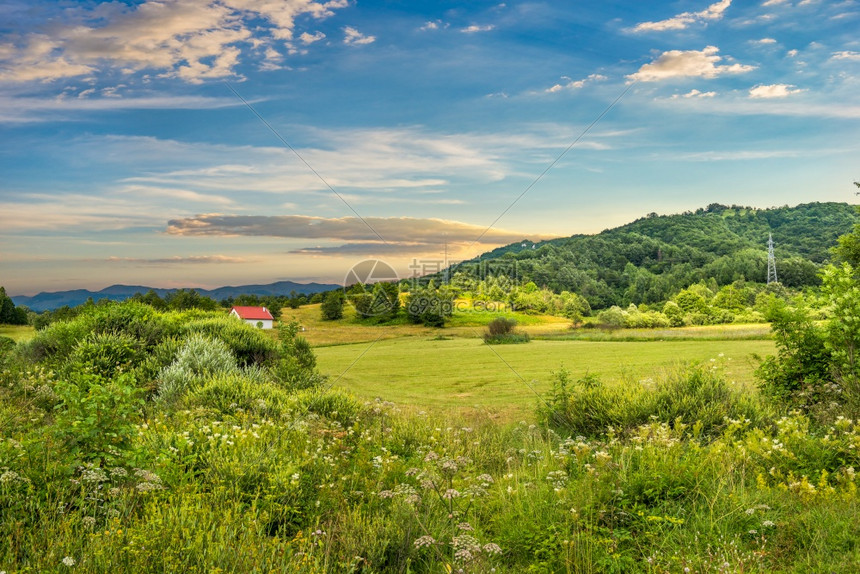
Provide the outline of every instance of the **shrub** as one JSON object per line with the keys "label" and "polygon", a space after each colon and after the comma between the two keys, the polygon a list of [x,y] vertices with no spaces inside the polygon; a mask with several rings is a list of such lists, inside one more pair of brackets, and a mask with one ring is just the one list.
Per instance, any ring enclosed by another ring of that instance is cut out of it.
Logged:
{"label": "shrub", "polygon": [[238,372],[236,361],[229,348],[223,341],[215,339],[209,339],[200,334],[194,334],[189,337],[177,355],[175,361],[163,370],[159,376],[158,391],[158,401],[165,403],[172,403],[178,400],[187,392],[192,391],[203,383],[206,379],[217,376],[234,374]]}
{"label": "shrub", "polygon": [[815,395],[830,379],[830,354],[825,345],[825,332],[810,319],[807,311],[802,307],[790,307],[781,300],[775,298],[768,312],[777,349],[777,354],[766,358],[756,370],[756,376],[760,382],[760,389],[768,396],[793,407],[807,408],[818,401]]}
{"label": "shrub", "polygon": [[224,342],[233,354],[239,365],[244,366],[255,364],[264,365],[272,363],[277,355],[276,346],[273,340],[263,332],[248,325],[241,321],[228,317],[220,317],[218,318],[205,318],[192,321],[186,324],[183,329],[184,334],[198,333],[212,339],[218,339]]}
{"label": "shrub", "polygon": [[362,411],[362,406],[352,395],[338,389],[330,389],[324,390],[312,389],[300,392],[296,397],[297,401],[295,408],[300,412],[308,412],[337,421],[345,426],[352,424]]}
{"label": "shrub", "polygon": [[55,383],[54,390],[60,401],[54,425],[54,432],[64,443],[68,453],[78,462],[98,461],[102,464],[123,464],[127,453],[131,448],[138,411],[142,403],[132,377],[127,374],[121,374],[108,381],[95,374],[76,373],[73,378]]}
{"label": "shrub", "polygon": [[342,291],[333,291],[328,293],[322,301],[321,308],[322,319],[328,321],[341,319],[343,317],[343,313],[345,297]]}
{"label": "shrub", "polygon": [[744,420],[757,427],[772,416],[757,398],[744,393],[737,393],[731,390],[722,375],[714,369],[694,365],[671,373],[664,379],[658,382],[654,391],[649,398],[649,415],[653,414],[660,421],[672,424],[679,421],[689,425],[699,424],[703,433],[707,435],[714,435],[722,428],[727,419]]}
{"label": "shrub", "polygon": [[764,424],[773,414],[754,398],[731,391],[720,372],[700,366],[693,365],[671,373],[652,389],[639,385],[606,387],[595,376],[587,376],[571,384],[568,371],[554,373],[553,389],[537,411],[543,424],[572,434],[597,435],[606,433],[610,427],[618,431],[627,431],[653,420],[670,425],[678,424],[695,425],[703,435],[716,436],[729,419],[743,420],[754,426]]}
{"label": "shrub", "polygon": [[604,328],[615,329],[626,327],[626,318],[625,313],[619,306],[612,306],[611,308],[601,311],[597,316],[597,321],[600,326]]}
{"label": "shrub", "polygon": [[299,325],[296,321],[288,324],[280,324],[278,328],[279,341],[278,346],[278,359],[270,370],[275,379],[283,385],[292,389],[306,389],[318,386],[324,381],[324,377],[320,375],[316,369],[316,358],[307,340],[298,335]]}
{"label": "shrub", "polygon": [[68,367],[73,369],[80,368],[87,369],[106,379],[110,379],[117,373],[130,370],[138,361],[141,354],[141,344],[137,339],[123,333],[105,332],[107,333],[93,333],[77,344],[70,355]]}
{"label": "shrub", "polygon": [[209,379],[198,388],[189,394],[188,401],[189,405],[211,408],[223,414],[233,414],[240,410],[256,413],[262,416],[278,418],[286,410],[290,400],[289,394],[284,390],[269,383],[262,383],[255,379],[254,375],[241,372],[232,372],[217,375]]}
{"label": "shrub", "polygon": [[444,327],[444,323],[453,313],[453,295],[445,291],[430,288],[413,290],[409,295],[406,306],[407,315],[413,323],[420,323],[429,327]]}
{"label": "shrub", "polygon": [[516,322],[514,319],[503,317],[498,317],[490,322],[487,326],[487,330],[483,336],[485,343],[490,344],[508,344],[525,343],[530,341],[530,336],[525,332],[515,332]]}

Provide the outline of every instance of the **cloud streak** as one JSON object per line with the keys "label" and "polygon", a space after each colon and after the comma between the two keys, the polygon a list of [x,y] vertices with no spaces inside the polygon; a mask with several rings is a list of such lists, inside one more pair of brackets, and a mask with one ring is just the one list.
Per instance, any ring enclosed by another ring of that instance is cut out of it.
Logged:
{"label": "cloud streak", "polygon": [[247,263],[254,260],[243,257],[235,257],[220,255],[208,255],[204,256],[176,256],[161,258],[144,258],[122,257],[113,256],[103,260],[108,263],[138,265],[151,265],[155,266],[176,265],[224,264],[234,264]]}
{"label": "cloud streak", "polygon": [[[363,221],[354,217],[328,218],[299,215],[285,216],[264,216],[204,214],[193,217],[169,220],[166,233],[179,236],[240,236],[330,240],[375,244],[378,240],[376,232],[388,243],[407,245],[413,244],[438,245],[447,241],[453,243],[472,243],[486,230],[481,226],[455,221],[427,218],[399,217],[368,217]],[[509,243],[523,239],[523,233],[492,228],[481,237],[480,244],[498,244]],[[549,236],[538,236],[533,239],[547,239]]]}

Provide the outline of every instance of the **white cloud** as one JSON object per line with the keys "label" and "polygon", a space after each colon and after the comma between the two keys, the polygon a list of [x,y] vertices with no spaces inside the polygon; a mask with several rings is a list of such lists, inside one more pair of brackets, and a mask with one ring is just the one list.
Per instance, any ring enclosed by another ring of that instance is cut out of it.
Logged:
{"label": "white cloud", "polygon": [[698,12],[684,12],[666,20],[651,22],[643,22],[636,25],[631,31],[636,32],[662,31],[673,30],[681,30],[685,29],[692,24],[718,20],[722,18],[725,12],[731,4],[732,0],[721,0]]}
{"label": "white cloud", "polygon": [[789,50],[786,54],[788,57],[793,58],[797,56],[799,52],[797,49],[791,49],[793,50]]}
{"label": "white cloud", "polygon": [[466,33],[472,33],[485,32],[493,30],[496,27],[493,25],[471,25],[461,29],[461,32]]}
{"label": "white cloud", "polygon": [[761,5],[766,7],[784,4],[789,0],[767,0]]}
{"label": "white cloud", "polygon": [[424,31],[437,30],[441,28],[448,28],[449,24],[445,23],[441,20],[436,20],[434,21],[429,21],[419,28],[420,31]]}
{"label": "white cloud", "polygon": [[310,34],[307,32],[302,33],[299,38],[303,44],[308,45],[319,41],[325,38],[326,36],[323,32],[318,31],[313,34]]}
{"label": "white cloud", "polygon": [[[105,69],[130,73],[146,70],[158,72],[160,76],[180,78],[192,83],[233,76],[245,46],[292,40],[297,18],[301,16],[319,19],[331,16],[334,9],[345,7],[348,0],[327,1],[311,0],[279,1],[267,0],[148,0],[133,7],[118,4],[101,4],[94,8],[70,8],[45,21],[44,26],[50,29],[50,35],[35,32],[14,38],[0,45],[0,81],[13,82],[46,81],[91,75]],[[262,63],[263,69],[274,69],[277,65],[270,57]]]}
{"label": "white cloud", "polygon": [[372,43],[376,40],[376,36],[368,36],[363,34],[353,27],[345,27],[344,32],[345,36],[343,42],[348,45],[364,45]]}
{"label": "white cloud", "polygon": [[600,74],[592,74],[585,78],[575,81],[567,77],[562,78],[566,82],[557,84],[545,90],[548,93],[557,93],[562,91],[577,90],[583,88],[586,84],[598,81],[602,81],[607,79],[607,77]]}
{"label": "white cloud", "polygon": [[759,40],[754,40],[750,42],[754,44],[765,45],[769,45],[777,43],[776,39],[770,38],[763,38]]}
{"label": "white cloud", "polygon": [[713,91],[707,92],[702,92],[696,89],[694,89],[689,92],[685,94],[674,94],[671,99],[686,98],[684,99],[699,98],[711,98],[716,97],[717,93]]}
{"label": "white cloud", "polygon": [[860,61],[860,52],[848,51],[841,51],[833,54],[831,58],[835,60],[839,60]]}
{"label": "white cloud", "polygon": [[721,75],[745,73],[754,70],[756,66],[742,65],[737,63],[726,65],[717,65],[723,58],[718,55],[719,49],[714,46],[709,46],[700,51],[691,50],[687,51],[674,50],[663,53],[654,61],[641,67],[638,72],[627,76],[628,80],[650,82],[682,77],[693,77],[714,78]]}
{"label": "white cloud", "polygon": [[795,89],[795,86],[786,84],[773,84],[771,85],[759,85],[754,87],[749,90],[749,97],[755,99],[774,99],[785,98],[790,95],[802,92],[805,90]]}

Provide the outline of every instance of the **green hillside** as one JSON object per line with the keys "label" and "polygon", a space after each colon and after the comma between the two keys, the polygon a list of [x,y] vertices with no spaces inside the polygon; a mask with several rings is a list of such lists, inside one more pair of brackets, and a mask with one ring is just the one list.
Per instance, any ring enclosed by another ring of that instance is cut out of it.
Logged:
{"label": "green hillside", "polygon": [[846,203],[809,203],[796,206],[762,209],[714,204],[694,212],[663,216],[652,213],[629,224],[593,235],[576,235],[535,244],[528,242],[512,244],[487,253],[476,259],[456,265],[450,273],[476,277],[507,275],[557,291],[569,291],[583,295],[594,309],[633,303],[654,303],[667,300],[680,289],[701,281],[725,285],[738,281],[763,282],[767,279],[767,234],[772,234],[776,247],[777,271],[782,285],[795,288],[818,285],[818,268],[827,261],[838,236],[848,233],[860,219],[855,207]]}

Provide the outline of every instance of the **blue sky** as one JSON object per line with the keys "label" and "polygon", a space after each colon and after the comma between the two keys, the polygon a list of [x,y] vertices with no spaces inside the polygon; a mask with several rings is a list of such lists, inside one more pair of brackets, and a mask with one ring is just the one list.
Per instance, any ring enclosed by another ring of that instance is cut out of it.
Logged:
{"label": "blue sky", "polygon": [[675,213],[716,202],[764,207],[813,201],[854,201],[852,181],[860,179],[860,1],[807,0],[636,2],[439,2],[335,0],[208,0],[96,2],[0,0],[0,282],[13,295],[80,287],[98,289],[114,283],[206,287],[286,279],[341,282],[353,263],[369,257],[380,257],[408,276],[410,262],[442,259],[446,242],[452,259],[467,258],[508,242],[598,232],[652,212]]}

